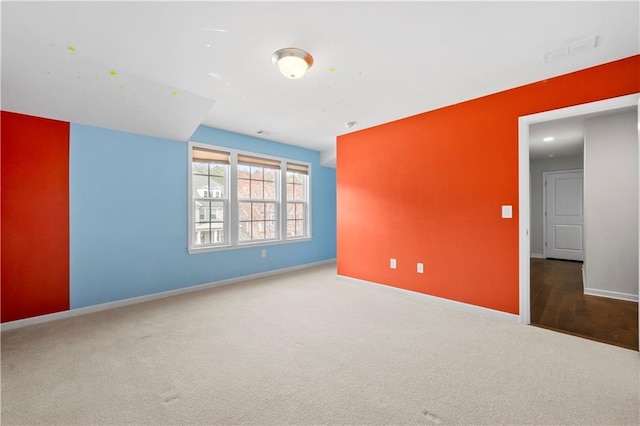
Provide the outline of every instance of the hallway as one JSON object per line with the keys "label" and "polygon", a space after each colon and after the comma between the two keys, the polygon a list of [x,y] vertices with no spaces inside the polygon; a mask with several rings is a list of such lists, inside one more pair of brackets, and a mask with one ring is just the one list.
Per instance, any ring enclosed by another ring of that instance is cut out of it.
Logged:
{"label": "hallway", "polygon": [[638,350],[638,303],[588,295],[583,295],[582,280],[582,262],[531,258],[531,324],[582,337],[631,349]]}

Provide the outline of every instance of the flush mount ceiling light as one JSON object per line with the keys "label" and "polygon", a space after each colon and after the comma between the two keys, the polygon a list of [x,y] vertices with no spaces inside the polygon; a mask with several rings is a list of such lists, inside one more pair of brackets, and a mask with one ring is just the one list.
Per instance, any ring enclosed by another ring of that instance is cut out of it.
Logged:
{"label": "flush mount ceiling light", "polygon": [[295,48],[283,48],[273,53],[272,58],[273,63],[285,77],[292,79],[297,79],[302,77],[313,64],[313,58],[309,53],[301,49]]}

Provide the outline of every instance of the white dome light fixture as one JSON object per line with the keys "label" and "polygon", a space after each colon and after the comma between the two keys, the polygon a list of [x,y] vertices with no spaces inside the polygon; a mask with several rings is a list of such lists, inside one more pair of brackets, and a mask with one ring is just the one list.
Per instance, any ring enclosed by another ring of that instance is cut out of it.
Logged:
{"label": "white dome light fixture", "polygon": [[301,49],[288,47],[281,49],[273,53],[272,58],[273,63],[285,77],[292,79],[297,79],[302,77],[313,64],[313,58],[309,53]]}

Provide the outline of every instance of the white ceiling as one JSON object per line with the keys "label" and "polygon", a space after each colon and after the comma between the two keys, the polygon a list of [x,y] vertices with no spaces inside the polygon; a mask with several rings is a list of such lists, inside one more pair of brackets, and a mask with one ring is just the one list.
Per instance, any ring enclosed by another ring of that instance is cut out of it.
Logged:
{"label": "white ceiling", "polygon": [[[539,123],[531,125],[529,129],[529,146],[530,160],[536,160],[550,157],[548,156],[558,157],[577,156],[583,154],[586,116],[576,116],[567,118]],[[554,137],[552,141],[543,141],[548,137]]]}
{"label": "white ceiling", "polygon": [[[183,141],[187,140],[200,124],[317,150],[331,158],[338,135],[640,53],[639,2],[615,2],[360,2],[2,2],[2,109]],[[302,80],[284,78],[270,62],[273,51],[290,46],[308,50],[316,62]],[[544,54],[573,46],[582,39],[597,36],[597,47],[545,64]],[[351,120],[357,122],[350,130],[344,125]],[[273,132],[266,136],[257,131]]]}
{"label": "white ceiling", "polygon": [[[583,155],[585,135],[585,124],[588,119],[611,114],[617,114],[631,110],[638,112],[636,107],[620,108],[615,110],[582,115],[538,123],[529,126],[529,148],[530,160],[537,160],[552,157],[557,158],[562,157],[579,156]],[[543,141],[549,137],[553,137],[552,141]]]}

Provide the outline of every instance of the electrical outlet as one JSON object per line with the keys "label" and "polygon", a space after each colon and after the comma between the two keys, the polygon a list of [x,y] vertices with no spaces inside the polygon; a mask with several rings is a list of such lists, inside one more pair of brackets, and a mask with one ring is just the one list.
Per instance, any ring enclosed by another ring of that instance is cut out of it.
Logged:
{"label": "electrical outlet", "polygon": [[392,269],[396,269],[397,265],[396,259],[392,258],[390,260],[390,268]]}
{"label": "electrical outlet", "polygon": [[267,251],[266,249],[262,249],[261,253],[261,257],[264,258],[268,257],[267,256]]}
{"label": "electrical outlet", "polygon": [[424,267],[423,263],[417,263],[417,272],[421,274],[424,272]]}

